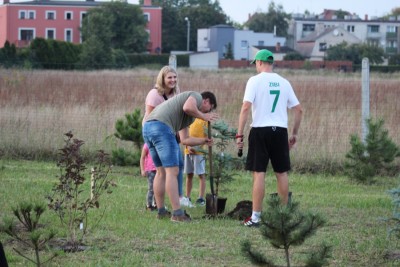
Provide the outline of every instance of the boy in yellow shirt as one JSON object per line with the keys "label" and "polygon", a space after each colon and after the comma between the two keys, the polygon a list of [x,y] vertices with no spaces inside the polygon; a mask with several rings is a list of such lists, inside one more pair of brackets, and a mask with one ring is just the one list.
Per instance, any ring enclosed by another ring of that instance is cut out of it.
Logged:
{"label": "boy in yellow shirt", "polygon": [[[197,151],[201,147],[199,146],[190,147],[192,146],[186,146],[184,153],[185,154],[184,161],[184,171],[187,175],[186,180],[186,196],[189,200],[189,207],[191,203],[190,197],[192,189],[193,183],[193,178],[195,174],[199,176],[200,181],[199,196],[196,202],[197,205],[204,206],[205,202],[204,198],[206,185],[205,168],[205,158],[204,153]],[[203,138],[208,136],[206,134],[208,129],[207,122],[201,119],[196,118],[189,128],[189,136],[194,137],[198,137]]]}

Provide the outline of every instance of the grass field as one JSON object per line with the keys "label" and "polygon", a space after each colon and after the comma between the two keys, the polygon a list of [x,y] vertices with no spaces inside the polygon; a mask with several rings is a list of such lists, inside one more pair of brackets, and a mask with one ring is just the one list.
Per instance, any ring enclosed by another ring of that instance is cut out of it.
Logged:
{"label": "grass field", "polygon": [[[71,129],[77,138],[85,141],[84,152],[92,153],[98,149],[104,149],[108,152],[117,147],[133,148],[133,145],[106,138],[114,133],[115,121],[136,108],[144,110],[144,98],[154,84],[158,70],[139,69],[120,71],[75,72],[6,70],[0,69],[0,219],[11,215],[11,208],[22,200],[45,200],[59,173],[54,162],[59,148],[63,146],[63,134]],[[400,177],[380,177],[377,184],[366,186],[353,183],[341,175],[306,174],[297,170],[317,171],[341,168],[345,154],[349,149],[349,135],[361,133],[361,77],[360,73],[313,72],[276,70],[290,80],[304,109],[304,119],[300,128],[298,145],[291,153],[294,171],[290,176],[290,189],[301,208],[321,213],[328,221],[327,225],[302,247],[293,251],[293,266],[299,266],[304,250],[324,241],[333,246],[333,256],[329,266],[400,266],[398,240],[387,238],[387,225],[379,218],[391,216],[393,207],[387,190],[398,186]],[[188,210],[194,221],[189,224],[174,224],[168,221],[157,221],[154,214],[144,210],[147,181],[139,175],[138,167],[115,167],[112,176],[118,187],[100,203],[105,210],[103,221],[98,227],[91,229],[86,244],[91,247],[83,252],[61,254],[49,266],[252,266],[240,253],[240,242],[247,238],[269,255],[283,259],[283,252],[277,252],[262,239],[257,230],[244,228],[236,221],[226,218],[212,220],[203,218],[205,209],[200,207]],[[243,70],[196,71],[185,69],[179,69],[179,84],[182,91],[214,91],[218,100],[218,114],[232,127],[236,127],[246,81],[254,73],[254,69]],[[390,137],[400,145],[400,74],[371,74],[371,99],[370,103],[371,117],[384,119]],[[238,201],[251,198],[251,176],[243,171],[222,195],[228,197],[226,212],[232,210]],[[0,238],[5,247],[10,266],[29,266],[28,262],[17,255],[12,249],[17,244],[0,234]],[[58,226],[57,216],[47,211],[44,220],[45,225]],[[275,180],[270,173],[267,180],[267,193],[275,192]],[[66,234],[61,230],[58,235],[62,238]],[[236,152],[233,145],[227,152]],[[194,195],[199,187],[196,181]],[[94,215],[103,214],[99,209]]]}
{"label": "grass field", "polygon": [[[224,217],[217,219],[205,219],[205,207],[198,207],[186,210],[191,214],[193,221],[187,224],[175,224],[167,220],[157,220],[154,212],[145,211],[145,196],[147,188],[147,180],[139,175],[139,169],[115,167],[111,175],[117,186],[112,194],[106,196],[100,203],[101,210],[94,211],[93,215],[98,216],[105,210],[103,220],[96,228],[90,229],[86,244],[90,247],[86,251],[75,253],[62,253],[49,266],[252,266],[240,253],[240,242],[249,238],[260,250],[276,259],[283,259],[283,252],[274,250],[260,235],[258,230],[242,227],[239,221]],[[398,179],[382,178],[375,185],[367,186],[351,183],[345,176],[301,175],[293,173],[290,177],[290,188],[293,193],[293,201],[300,201],[300,209],[320,213],[328,223],[301,247],[292,250],[292,266],[300,266],[300,260],[304,252],[323,241],[332,246],[333,256],[329,266],[399,266],[400,260],[394,259],[399,252],[398,240],[387,236],[388,226],[379,218],[391,216],[392,209],[391,198],[385,191],[398,186]],[[59,172],[55,163],[47,162],[17,161],[1,160],[0,165],[0,219],[11,215],[11,209],[21,200],[36,200],[45,201],[44,196],[49,194]],[[226,212],[232,210],[237,202],[244,199],[251,199],[251,175],[243,172],[238,178],[227,187],[228,191],[220,194],[228,198]],[[31,266],[11,249],[18,244],[10,241],[7,236],[0,234],[0,239],[4,244],[10,266]],[[64,236],[57,217],[50,211],[46,211],[43,222],[47,226],[51,225],[58,230],[59,238]],[[275,191],[275,180],[270,173],[267,180],[267,194]],[[198,184],[195,183],[193,194],[197,194]]]}

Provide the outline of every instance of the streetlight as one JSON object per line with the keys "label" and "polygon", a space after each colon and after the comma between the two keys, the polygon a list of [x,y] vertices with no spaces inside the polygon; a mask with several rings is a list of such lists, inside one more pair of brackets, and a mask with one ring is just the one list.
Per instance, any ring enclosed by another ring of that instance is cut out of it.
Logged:
{"label": "streetlight", "polygon": [[185,21],[187,22],[187,51],[189,51],[189,47],[190,35],[190,21],[188,17],[185,17]]}

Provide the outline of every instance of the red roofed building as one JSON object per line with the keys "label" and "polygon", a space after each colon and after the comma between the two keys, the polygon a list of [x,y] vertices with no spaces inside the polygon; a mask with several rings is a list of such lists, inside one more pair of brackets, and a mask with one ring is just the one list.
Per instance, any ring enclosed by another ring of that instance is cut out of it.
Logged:
{"label": "red roofed building", "polygon": [[[47,39],[53,39],[75,43],[81,43],[82,41],[79,29],[83,19],[90,8],[97,7],[103,3],[92,0],[82,1],[62,1],[40,0],[12,3],[8,0],[3,0],[3,5],[0,5],[0,47],[3,47],[5,42],[8,41],[18,47],[28,46],[31,40],[37,37],[41,37]],[[149,40],[147,49],[149,53],[158,53],[161,51],[162,15],[162,8],[157,6],[152,6],[152,0],[145,0],[141,8],[148,22],[146,29],[149,34]]]}

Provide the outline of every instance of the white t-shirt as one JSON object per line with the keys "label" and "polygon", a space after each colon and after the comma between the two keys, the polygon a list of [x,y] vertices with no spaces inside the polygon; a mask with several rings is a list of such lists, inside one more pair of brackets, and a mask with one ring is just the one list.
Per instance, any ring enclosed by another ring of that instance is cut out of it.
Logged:
{"label": "white t-shirt", "polygon": [[299,104],[299,102],[290,83],[286,79],[275,73],[270,73],[262,72],[250,78],[247,82],[243,102],[246,101],[252,103],[252,127],[264,127],[273,126],[287,128],[288,126],[288,119],[287,110]]}

